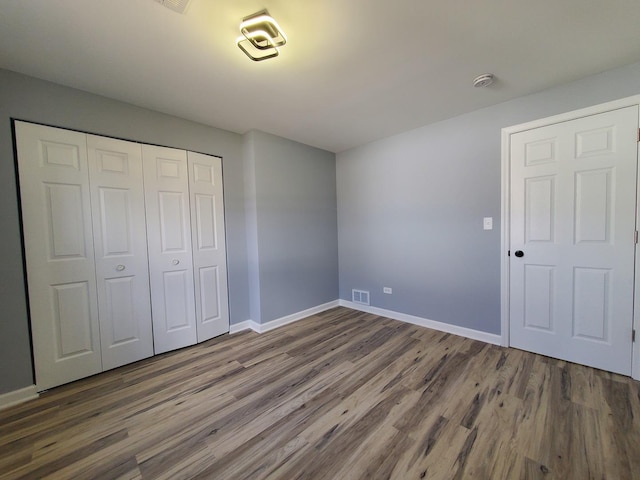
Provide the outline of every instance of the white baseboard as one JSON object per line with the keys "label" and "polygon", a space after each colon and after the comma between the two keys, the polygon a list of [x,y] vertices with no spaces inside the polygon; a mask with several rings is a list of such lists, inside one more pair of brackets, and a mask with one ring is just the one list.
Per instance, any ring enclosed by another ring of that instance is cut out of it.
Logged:
{"label": "white baseboard", "polygon": [[34,399],[39,397],[35,384],[21,389],[6,393],[0,395],[0,410]]}
{"label": "white baseboard", "polygon": [[339,300],[339,305],[356,310],[381,316],[444,332],[492,344],[501,345],[502,336],[498,335],[436,321],[393,311],[365,305],[358,304],[345,300]]}
{"label": "white baseboard", "polygon": [[240,323],[232,324],[230,326],[229,334],[233,334],[248,330],[258,331],[259,324],[249,319]]}
{"label": "white baseboard", "polygon": [[316,314],[339,306],[339,300],[335,300],[330,302],[307,309],[281,318],[270,321],[264,324],[258,325],[259,328],[258,333],[263,333],[297,321]]}
{"label": "white baseboard", "polygon": [[261,324],[250,320],[235,324],[230,325],[230,334],[232,334],[247,330],[252,330],[258,333],[263,333],[297,321],[302,319],[338,306],[342,306],[356,310],[377,315],[452,334],[497,345],[501,345],[501,336],[485,332],[427,319],[411,315],[375,307],[358,304],[344,300],[336,300],[324,304]]}
{"label": "white baseboard", "polygon": [[313,315],[339,306],[339,300],[336,300],[320,305],[276,319],[270,321],[264,324],[259,324],[251,320],[249,320],[239,323],[230,325],[230,334],[238,333],[238,332],[250,329],[258,333],[263,333],[303,319]]}

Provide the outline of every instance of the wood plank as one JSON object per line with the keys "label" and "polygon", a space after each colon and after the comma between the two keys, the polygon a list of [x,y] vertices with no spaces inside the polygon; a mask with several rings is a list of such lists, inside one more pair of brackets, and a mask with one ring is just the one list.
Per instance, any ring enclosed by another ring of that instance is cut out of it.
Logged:
{"label": "wood plank", "polygon": [[149,359],[45,392],[40,398],[0,412],[0,479],[34,478],[123,480],[200,478],[231,479],[443,479],[635,479],[640,469],[640,384],[632,379],[512,349],[507,349],[339,307],[261,335],[250,332],[222,336],[198,345]]}

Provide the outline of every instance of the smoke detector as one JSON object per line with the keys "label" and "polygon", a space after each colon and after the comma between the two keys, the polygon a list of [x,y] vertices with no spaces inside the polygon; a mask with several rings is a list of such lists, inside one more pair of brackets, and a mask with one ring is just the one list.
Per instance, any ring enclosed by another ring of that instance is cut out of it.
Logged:
{"label": "smoke detector", "polygon": [[473,80],[473,86],[476,87],[485,87],[491,85],[494,81],[494,75],[489,73],[485,74],[480,75]]}
{"label": "smoke detector", "polygon": [[185,13],[188,7],[192,0],[155,0],[155,1],[168,8],[176,12],[183,14]]}

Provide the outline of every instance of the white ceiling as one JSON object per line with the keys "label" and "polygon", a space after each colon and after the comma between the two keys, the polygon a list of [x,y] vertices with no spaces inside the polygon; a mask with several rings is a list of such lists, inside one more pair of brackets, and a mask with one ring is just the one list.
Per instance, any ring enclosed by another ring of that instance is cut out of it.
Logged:
{"label": "white ceiling", "polygon": [[[335,152],[615,67],[640,60],[640,4],[639,0],[341,0],[193,0],[185,15],[178,14],[151,0],[0,0],[0,67],[1,67],[239,133],[257,129]],[[267,7],[288,35],[289,41],[278,58],[258,63],[250,61],[234,44],[241,18]],[[493,72],[499,81],[485,89],[472,88],[472,78],[484,72]]]}

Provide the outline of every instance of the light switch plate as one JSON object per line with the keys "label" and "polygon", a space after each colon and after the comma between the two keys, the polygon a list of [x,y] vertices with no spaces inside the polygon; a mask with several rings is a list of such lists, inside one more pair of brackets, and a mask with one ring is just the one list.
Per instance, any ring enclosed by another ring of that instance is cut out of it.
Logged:
{"label": "light switch plate", "polygon": [[484,217],[483,222],[483,229],[486,230],[492,230],[493,228],[493,218],[491,217]]}
{"label": "light switch plate", "polygon": [[383,287],[383,293],[388,294],[392,294],[392,288],[390,287]]}

